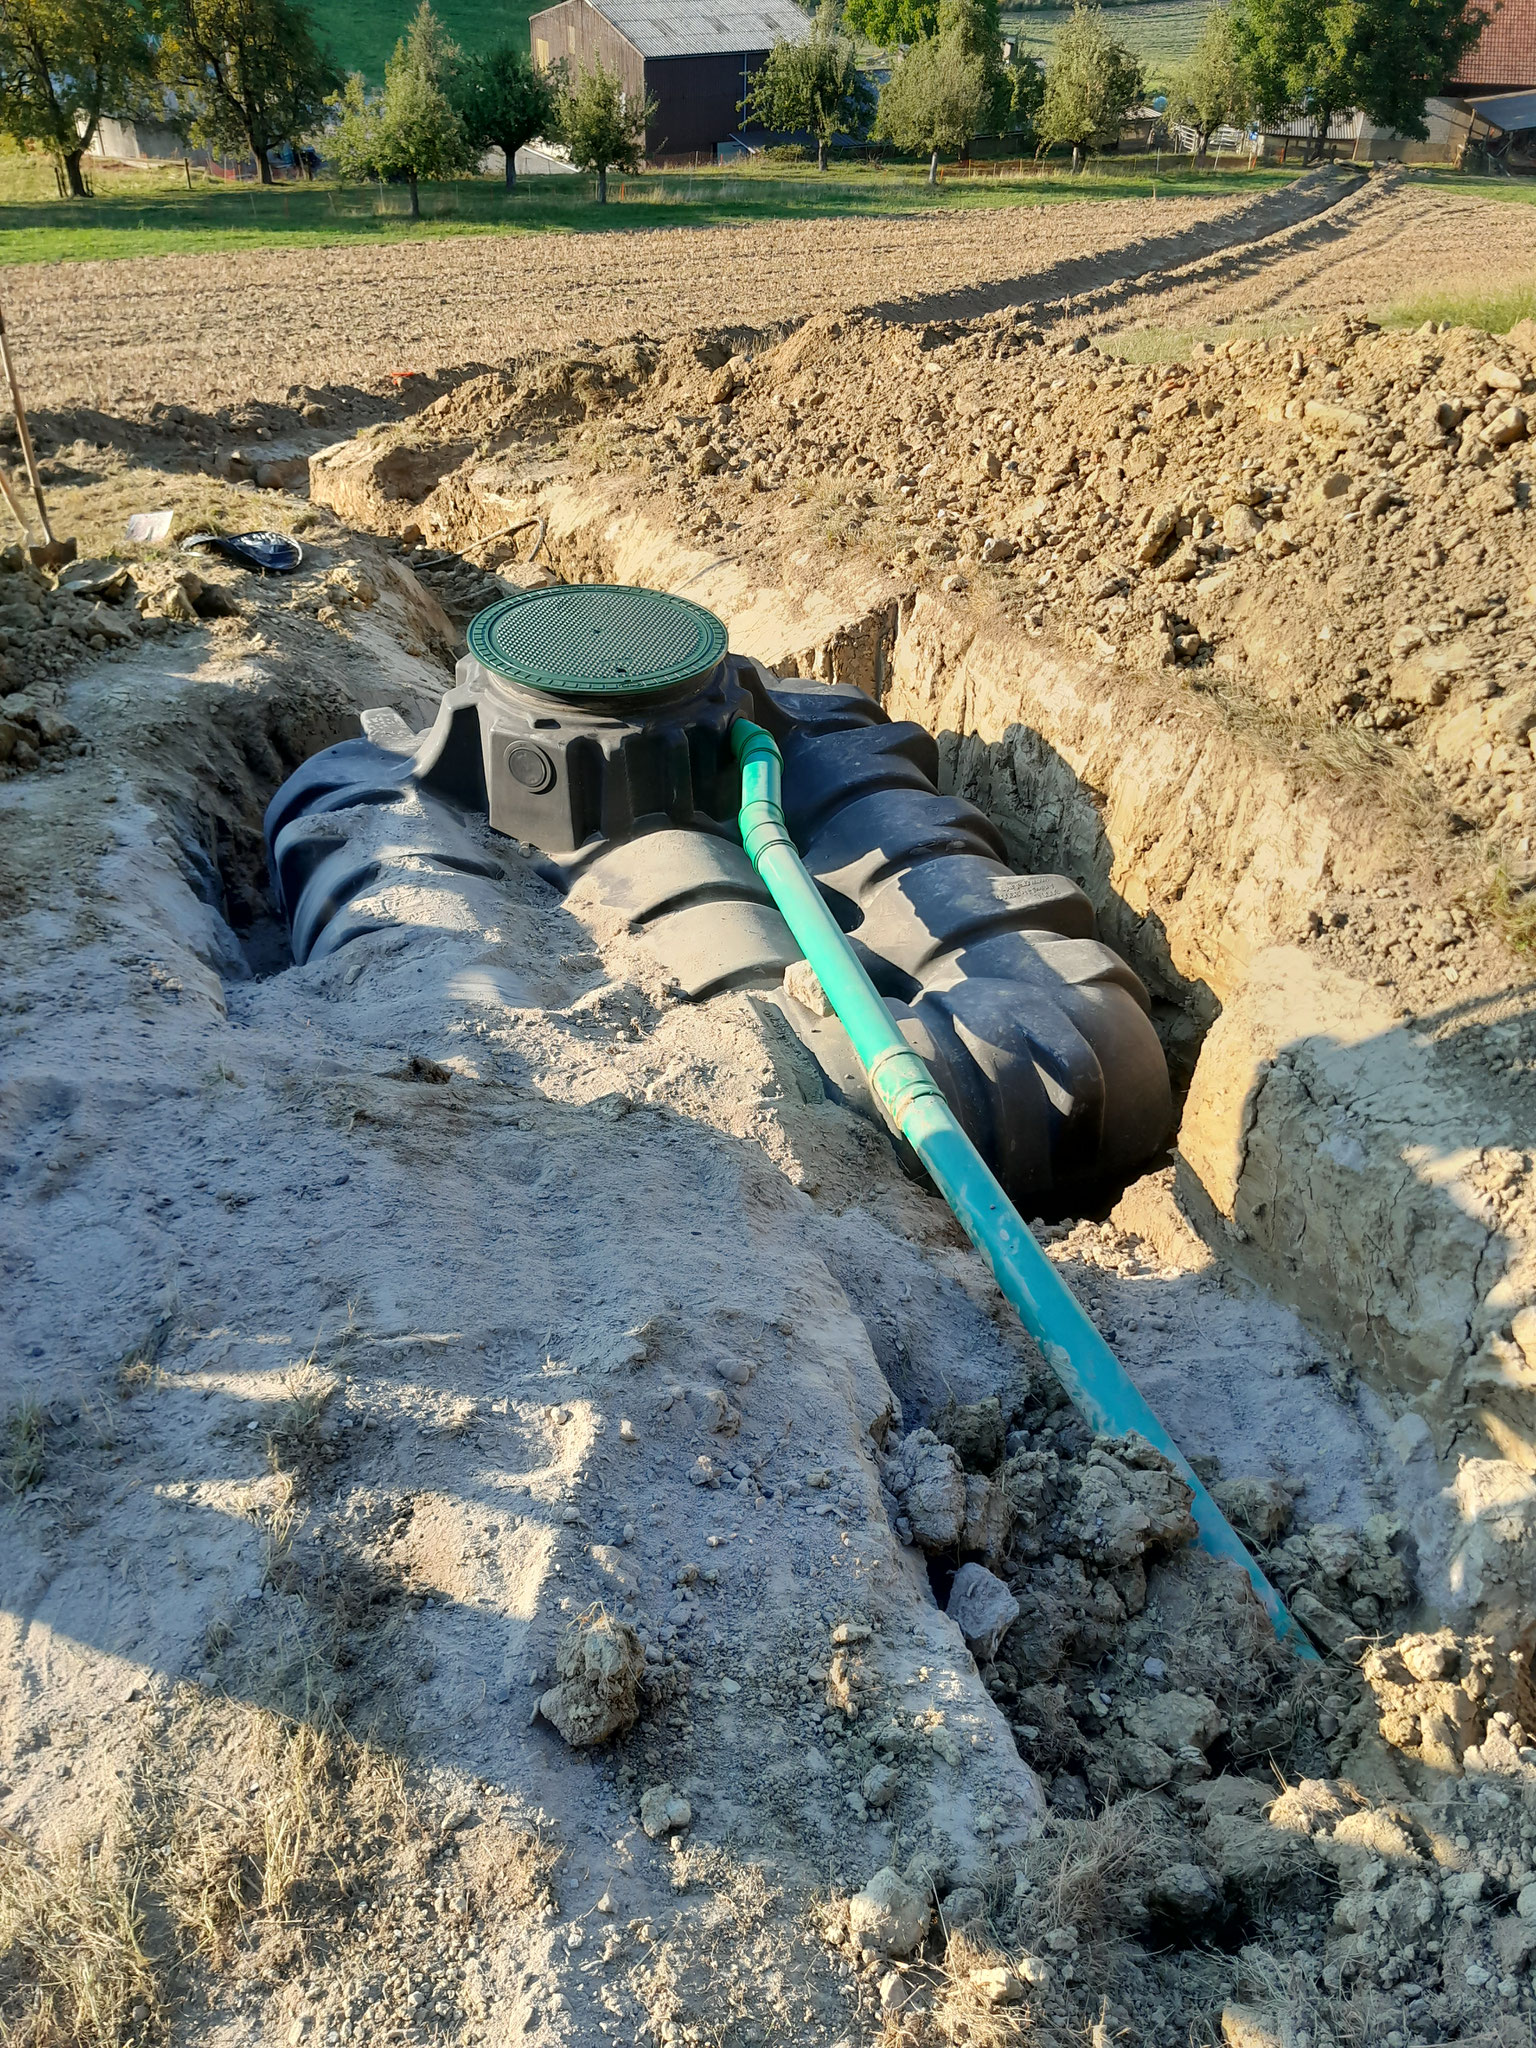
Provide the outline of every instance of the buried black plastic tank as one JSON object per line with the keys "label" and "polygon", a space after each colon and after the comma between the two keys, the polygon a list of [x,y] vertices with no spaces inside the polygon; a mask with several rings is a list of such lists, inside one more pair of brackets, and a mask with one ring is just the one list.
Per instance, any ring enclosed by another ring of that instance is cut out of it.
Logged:
{"label": "buried black plastic tank", "polygon": [[455,684],[430,731],[413,735],[394,714],[367,714],[367,736],[315,755],[275,795],[266,819],[273,884],[301,961],[387,925],[394,885],[423,870],[493,879],[499,870],[484,825],[540,850],[542,871],[573,903],[616,910],[645,935],[691,999],[738,987],[770,991],[836,1093],[874,1113],[845,1032],[800,982],[800,1001],[779,986],[800,952],[742,849],[736,824],[740,784],[727,735],[742,713],[771,731],[783,752],[786,821],[806,865],[909,1039],[1015,1202],[1058,1200],[1120,1178],[1160,1148],[1172,1126],[1168,1073],[1138,977],[1097,938],[1091,901],[1063,876],[1013,874],[998,832],[975,806],[938,790],[937,745],[920,726],[893,722],[857,689],[782,678],[728,651],[720,622],[685,599],[620,586],[554,586],[517,596],[474,620]]}

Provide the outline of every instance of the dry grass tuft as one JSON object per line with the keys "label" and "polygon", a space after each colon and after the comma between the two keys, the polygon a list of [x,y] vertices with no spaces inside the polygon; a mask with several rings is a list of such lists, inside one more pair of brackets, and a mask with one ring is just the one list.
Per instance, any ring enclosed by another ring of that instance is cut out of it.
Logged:
{"label": "dry grass tuft", "polygon": [[1331,1994],[1301,1962],[1265,1954],[1257,1945],[1244,1949],[1239,2001],[1257,2010],[1279,2040],[1290,2043],[1304,2038],[1333,2044],[1333,2048],[1375,2048],[1394,2024],[1398,2007],[1368,1984],[1359,1984],[1348,1994]]}
{"label": "dry grass tuft", "polygon": [[369,1746],[355,1743],[337,1726],[317,1726],[232,1702],[211,1702],[189,1687],[176,1699],[165,1737],[144,1759],[135,1804],[149,1872],[184,1954],[196,1954],[218,1968],[230,1960],[236,1940],[323,1909],[361,1886],[365,1844],[395,1843],[409,1828],[409,1812],[400,1764]]}
{"label": "dry grass tuft", "polygon": [[145,1950],[138,1871],[110,1840],[94,1846],[80,1845],[43,1856],[32,1856],[12,1837],[0,1835],[0,2038],[8,2048],[112,2048],[149,2039],[159,2004],[152,1960]]}
{"label": "dry grass tuft", "polygon": [[164,1383],[165,1377],[163,1370],[153,1358],[140,1353],[131,1353],[119,1364],[115,1377],[118,1394],[126,1400],[136,1393],[158,1387]]}
{"label": "dry grass tuft", "polygon": [[288,1372],[284,1384],[285,1399],[277,1414],[267,1438],[268,1459],[277,1470],[280,1450],[301,1451],[313,1449],[320,1440],[326,1410],[338,1389],[336,1378],[316,1365],[316,1353],[312,1353]]}
{"label": "dry grass tuft", "polygon": [[1519,886],[1502,866],[1496,871],[1489,890],[1488,907],[1493,927],[1512,950],[1525,952],[1536,951],[1536,888],[1528,883]]}
{"label": "dry grass tuft", "polygon": [[[174,1695],[167,1714],[148,1712],[130,1806],[102,1843],[41,1855],[0,1831],[0,2042],[7,2048],[143,2048],[164,2040],[174,1995],[183,1995],[190,1966],[224,1970],[237,1954],[325,1919],[370,1884],[420,1830],[407,1798],[400,1762],[330,1726],[314,1726],[253,1706],[209,1698],[189,1685]],[[156,1928],[156,1953],[146,1943],[148,1926]]]}
{"label": "dry grass tuft", "polygon": [[141,1391],[163,1385],[166,1377],[159,1362],[175,1326],[176,1308],[174,1302],[123,1354],[116,1367],[115,1380],[118,1395],[126,1399]]}
{"label": "dry grass tuft", "polygon": [[40,1403],[30,1400],[17,1405],[7,1416],[0,1445],[0,1485],[15,1498],[40,1483],[46,1470],[46,1417]]}
{"label": "dry grass tuft", "polygon": [[[954,1931],[947,1941],[942,1969],[942,1979],[918,2039],[947,2048],[1008,2048],[1008,2044],[1024,2042],[1031,2037],[1031,2011],[1021,1995],[1017,2003],[997,2004],[983,1988],[983,1973],[1002,1971],[1013,1975],[1009,1956],[983,1946],[964,1932]],[[909,2021],[905,2034],[899,2011],[888,2025],[888,2038],[897,2043],[912,2038]]]}
{"label": "dry grass tuft", "polygon": [[1161,1806],[1151,1797],[1133,1796],[1114,1804],[1090,1819],[1061,1823],[1049,1829],[1039,1845],[1053,1925],[1073,1925],[1085,1931],[1098,1930],[1115,1921],[1121,1901],[1139,1891],[1161,1860],[1161,1839],[1168,1825]]}
{"label": "dry grass tuft", "polygon": [[93,1447],[98,1451],[106,1452],[116,1448],[120,1440],[118,1421],[113,1408],[103,1393],[82,1399],[80,1414],[82,1427]]}
{"label": "dry grass tuft", "polygon": [[[251,1919],[280,1920],[288,1916],[306,1883],[336,1839],[341,1810],[337,1749],[330,1735],[301,1724],[295,1726],[246,1710],[232,1740],[215,1750],[184,1727],[144,1787],[141,1810],[147,1834],[153,1839],[157,1885],[177,1930],[191,1949],[218,1963],[226,1960],[235,1934]],[[199,1728],[204,1717],[194,1708],[191,1720]],[[237,1771],[246,1784],[227,1782]]]}
{"label": "dry grass tuft", "polygon": [[291,1473],[277,1469],[275,1493],[264,1517],[263,1583],[281,1590],[286,1589],[289,1578],[293,1537],[303,1514],[303,1506],[297,1481]]}
{"label": "dry grass tuft", "polygon": [[459,1866],[466,1889],[487,1919],[551,1910],[554,1905],[552,1882],[564,1852],[542,1821],[531,1826],[491,1818],[461,1839]]}
{"label": "dry grass tuft", "polygon": [[330,1737],[303,1724],[278,1736],[268,1789],[262,1802],[260,1911],[270,1917],[285,1916],[323,1846],[336,1836],[341,1809],[336,1787],[337,1761]]}

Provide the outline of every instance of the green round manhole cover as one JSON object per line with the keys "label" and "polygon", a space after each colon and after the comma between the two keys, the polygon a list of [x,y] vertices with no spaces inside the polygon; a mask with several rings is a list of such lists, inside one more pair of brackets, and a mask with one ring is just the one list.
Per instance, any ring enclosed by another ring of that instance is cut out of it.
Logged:
{"label": "green round manhole cover", "polygon": [[574,702],[614,699],[629,701],[679,694],[706,681],[726,654],[727,634],[721,622],[703,607],[666,593],[631,586],[555,585],[514,595],[474,617],[467,634],[469,650],[487,669],[513,683]]}

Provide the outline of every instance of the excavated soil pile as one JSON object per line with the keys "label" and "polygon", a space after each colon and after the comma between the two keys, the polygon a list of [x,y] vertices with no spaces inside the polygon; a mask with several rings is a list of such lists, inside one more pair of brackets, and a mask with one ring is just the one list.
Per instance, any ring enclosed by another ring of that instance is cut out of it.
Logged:
{"label": "excavated soil pile", "polygon": [[[604,421],[603,465],[634,465],[674,498],[682,527],[701,537],[743,529],[760,550],[778,506],[751,503],[762,492],[840,512],[833,546],[886,546],[890,567],[972,580],[1027,631],[1049,631],[1108,659],[1180,669],[1191,686],[1228,687],[1274,713],[1390,738],[1473,823],[1507,833],[1514,862],[1527,867],[1536,809],[1536,600],[1524,522],[1534,464],[1526,431],[1536,333],[1493,338],[1468,329],[1398,334],[1347,321],[1284,340],[1197,345],[1187,364],[1137,370],[1080,342],[1053,349],[1019,316],[951,330],[820,319],[751,361],[739,355],[713,371],[678,349],[638,346],[459,387],[398,433],[390,454],[348,445],[320,464],[316,490],[338,509],[388,528],[465,526],[500,481],[484,464],[502,449],[535,457],[549,429],[592,414]],[[456,450],[466,465],[430,495]]]}

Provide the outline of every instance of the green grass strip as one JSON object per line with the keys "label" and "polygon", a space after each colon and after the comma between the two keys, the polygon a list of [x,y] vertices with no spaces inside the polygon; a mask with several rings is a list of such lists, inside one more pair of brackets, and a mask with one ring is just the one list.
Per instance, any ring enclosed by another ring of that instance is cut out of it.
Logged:
{"label": "green grass strip", "polygon": [[1054,166],[1041,174],[952,178],[931,189],[920,167],[840,167],[823,175],[791,166],[648,173],[610,180],[610,204],[597,207],[588,177],[526,178],[510,198],[496,181],[465,180],[421,188],[422,220],[410,221],[404,190],[342,187],[329,183],[185,187],[181,172],[97,173],[98,192],[92,199],[69,202],[15,191],[15,177],[0,177],[0,264],[45,263],[220,252],[244,248],[349,246],[490,233],[627,232],[788,220],[893,216],[1091,201],[1254,195],[1296,173],[1159,169],[1152,159],[1096,161],[1077,179]]}

